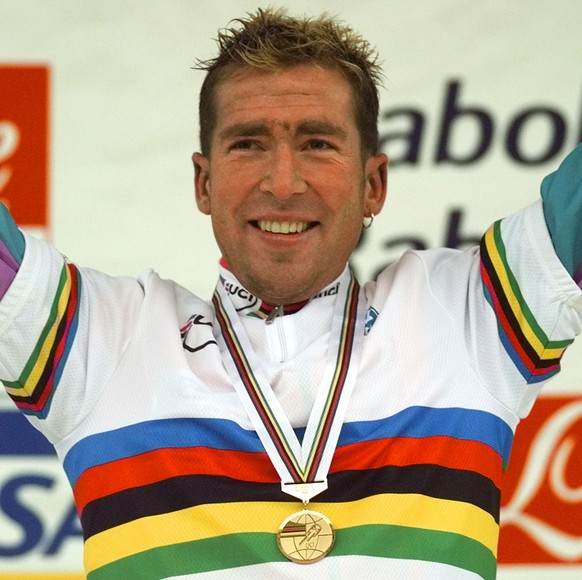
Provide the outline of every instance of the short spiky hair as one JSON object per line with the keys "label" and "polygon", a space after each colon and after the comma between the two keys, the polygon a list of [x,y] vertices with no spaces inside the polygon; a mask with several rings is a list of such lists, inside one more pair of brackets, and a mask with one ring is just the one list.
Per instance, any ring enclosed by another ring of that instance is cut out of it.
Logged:
{"label": "short spiky hair", "polygon": [[232,21],[229,28],[221,30],[217,39],[219,54],[215,58],[197,61],[194,68],[207,71],[200,93],[199,116],[201,153],[209,156],[212,133],[216,125],[216,114],[215,95],[217,84],[243,67],[271,71],[298,65],[311,64],[341,71],[350,83],[353,93],[355,119],[360,133],[362,154],[368,156],[378,152],[378,130],[377,125],[379,108],[378,87],[381,83],[382,74],[376,52],[365,39],[345,24],[325,14],[317,17],[294,18],[288,15],[284,9],[258,9],[256,13]]}

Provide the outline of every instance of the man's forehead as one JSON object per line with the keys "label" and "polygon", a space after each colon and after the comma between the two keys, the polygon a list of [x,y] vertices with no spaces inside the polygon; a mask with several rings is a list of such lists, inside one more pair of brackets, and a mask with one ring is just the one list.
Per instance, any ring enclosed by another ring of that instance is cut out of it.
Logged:
{"label": "man's forehead", "polygon": [[215,88],[215,124],[211,140],[223,140],[229,137],[267,135],[276,133],[289,135],[306,134],[332,135],[344,140],[354,133],[359,134],[356,117],[353,87],[341,71],[335,69],[309,64],[268,71],[245,67],[231,71],[218,82]]}
{"label": "man's forehead", "polygon": [[345,76],[339,70],[312,65],[299,65],[270,71],[245,67],[235,70],[220,78],[214,90],[217,109],[230,109],[235,111],[248,106],[267,107],[316,105],[318,101],[325,100],[331,107],[332,101],[339,105],[351,105],[354,97],[353,88]]}

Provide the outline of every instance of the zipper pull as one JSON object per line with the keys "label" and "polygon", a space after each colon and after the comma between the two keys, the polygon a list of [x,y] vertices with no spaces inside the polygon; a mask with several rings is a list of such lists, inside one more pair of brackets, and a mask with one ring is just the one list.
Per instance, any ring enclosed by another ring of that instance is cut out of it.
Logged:
{"label": "zipper pull", "polygon": [[282,316],[283,314],[283,305],[278,305],[270,312],[265,321],[265,324],[269,325],[273,323],[278,316]]}

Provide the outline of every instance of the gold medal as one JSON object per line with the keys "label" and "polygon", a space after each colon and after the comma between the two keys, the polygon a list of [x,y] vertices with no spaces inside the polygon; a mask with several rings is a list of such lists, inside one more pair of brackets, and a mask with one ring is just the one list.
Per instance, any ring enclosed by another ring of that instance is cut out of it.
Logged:
{"label": "gold medal", "polygon": [[335,530],[330,520],[321,513],[306,509],[293,514],[284,520],[280,526],[277,535],[278,546],[283,555],[291,561],[302,564],[309,564],[319,561],[329,553],[333,546],[335,539]]}

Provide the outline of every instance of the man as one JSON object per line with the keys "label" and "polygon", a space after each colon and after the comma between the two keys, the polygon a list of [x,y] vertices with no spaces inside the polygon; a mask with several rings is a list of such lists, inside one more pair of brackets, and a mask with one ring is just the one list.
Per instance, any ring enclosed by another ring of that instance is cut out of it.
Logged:
{"label": "man", "polygon": [[492,226],[479,250],[411,252],[361,290],[346,265],[363,223],[381,210],[386,196],[387,158],[377,150],[378,66],[368,44],[348,28],[327,18],[292,19],[280,11],[258,11],[219,36],[220,56],[199,66],[208,70],[200,98],[201,152],[193,155],[198,209],[210,216],[223,258],[215,294],[209,303],[149,271],[138,279],[114,278],[67,263],[50,245],[22,236],[5,212],[2,227],[2,279],[5,292],[0,303],[0,374],[10,396],[54,444],[73,487],[85,538],[85,566],[89,579],[206,577],[213,578],[494,578],[499,517],[499,489],[515,426],[528,412],[542,384],[558,371],[561,354],[579,331],[582,317],[580,204],[582,199],[582,148],[578,148],[542,186],[542,201]]}

